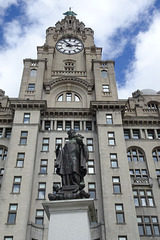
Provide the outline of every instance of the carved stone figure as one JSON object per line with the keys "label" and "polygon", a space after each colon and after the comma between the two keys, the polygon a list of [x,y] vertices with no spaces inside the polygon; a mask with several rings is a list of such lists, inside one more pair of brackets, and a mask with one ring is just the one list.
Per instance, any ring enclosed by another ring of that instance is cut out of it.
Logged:
{"label": "carved stone figure", "polygon": [[62,180],[62,188],[58,188],[54,187],[55,194],[49,194],[49,200],[66,199],[89,197],[89,194],[82,190],[85,186],[84,181],[84,176],[86,175],[87,171],[86,167],[86,163],[88,160],[89,155],[87,147],[83,142],[83,136],[79,134],[75,134],[77,133],[75,131],[71,129],[68,133],[68,140],[62,150],[60,150],[60,145],[56,150],[56,157],[55,167],[57,168],[56,173],[61,176]]}

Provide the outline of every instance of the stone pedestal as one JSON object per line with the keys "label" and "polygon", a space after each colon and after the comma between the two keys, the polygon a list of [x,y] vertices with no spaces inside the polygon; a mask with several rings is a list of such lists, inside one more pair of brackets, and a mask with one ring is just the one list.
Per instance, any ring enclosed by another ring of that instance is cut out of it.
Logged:
{"label": "stone pedestal", "polygon": [[91,240],[90,227],[90,222],[96,222],[96,218],[94,204],[94,200],[92,199],[78,199],[74,200],[68,200],[52,201],[44,203],[43,202],[43,206],[45,210],[49,220],[49,225],[48,240],[58,239],[59,240]]}

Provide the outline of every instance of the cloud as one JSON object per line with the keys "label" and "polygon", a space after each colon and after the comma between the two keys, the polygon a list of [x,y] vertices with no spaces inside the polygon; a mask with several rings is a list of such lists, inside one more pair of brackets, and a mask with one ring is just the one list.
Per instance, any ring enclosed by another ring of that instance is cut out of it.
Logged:
{"label": "cloud", "polygon": [[[20,0],[22,1],[11,0],[6,2],[6,7],[2,8],[5,10],[12,4],[18,4],[23,5],[23,13],[21,16],[2,26],[4,34],[4,46],[0,48],[0,87],[7,92],[5,93],[11,97],[17,97],[18,93],[18,87],[20,83],[23,68],[22,64],[24,58],[36,58],[36,46],[40,46],[44,44],[45,38],[45,31],[48,27],[56,25],[54,24],[63,18],[63,14],[62,13],[67,11],[69,7],[78,14],[77,18],[85,23],[86,27],[91,27],[95,33],[95,39],[96,45],[103,48],[103,52],[109,59],[122,53],[125,46],[129,40],[128,37],[123,35],[123,31],[126,29],[132,30],[135,24],[139,21],[141,17],[147,17],[149,13],[149,9],[153,7],[155,0],[145,0],[141,1],[137,0],[132,1],[130,0],[99,0],[98,2],[95,0],[88,0],[87,2],[84,0],[70,0],[66,1],[62,0],[57,1],[55,0],[33,0],[35,1],[27,0]],[[114,42],[114,37],[120,32],[122,33],[118,44]],[[126,76],[126,85],[128,90],[128,82],[129,76],[127,71]],[[133,73],[135,68],[134,62],[131,67]],[[138,46],[138,39],[140,36],[136,39],[136,46]]]}
{"label": "cloud", "polygon": [[125,98],[123,97],[131,96],[131,93],[138,89],[143,90],[141,89],[149,88],[158,91],[160,90],[160,69],[159,65],[160,53],[160,33],[159,29],[160,23],[160,13],[156,12],[153,18],[149,28],[148,31],[144,32],[140,32],[136,38],[135,45],[135,57],[126,71],[126,76],[125,74],[126,79],[125,88],[121,89],[120,87],[119,92],[119,96]]}

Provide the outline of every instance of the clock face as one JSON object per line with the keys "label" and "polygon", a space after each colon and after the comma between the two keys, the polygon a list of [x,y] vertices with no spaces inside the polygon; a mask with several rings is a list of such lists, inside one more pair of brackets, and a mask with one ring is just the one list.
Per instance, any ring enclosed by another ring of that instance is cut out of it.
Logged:
{"label": "clock face", "polygon": [[56,45],[57,50],[62,53],[67,54],[75,54],[80,52],[80,50],[81,52],[83,48],[83,44],[80,40],[73,38],[66,38],[59,40]]}

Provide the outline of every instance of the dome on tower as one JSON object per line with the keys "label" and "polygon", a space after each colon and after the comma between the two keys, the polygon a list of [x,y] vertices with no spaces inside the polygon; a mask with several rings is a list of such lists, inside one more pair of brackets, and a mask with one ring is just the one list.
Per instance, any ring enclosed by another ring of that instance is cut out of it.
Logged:
{"label": "dome on tower", "polygon": [[155,90],[151,89],[144,89],[142,90],[141,91],[142,95],[157,95],[157,92]]}

